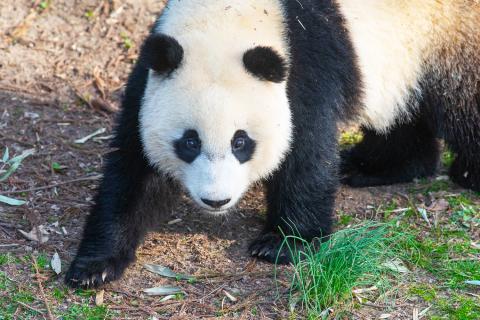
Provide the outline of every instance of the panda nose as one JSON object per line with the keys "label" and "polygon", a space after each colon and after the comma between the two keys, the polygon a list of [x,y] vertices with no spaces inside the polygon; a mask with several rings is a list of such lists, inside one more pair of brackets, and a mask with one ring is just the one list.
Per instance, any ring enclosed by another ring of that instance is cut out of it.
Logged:
{"label": "panda nose", "polygon": [[232,200],[230,199],[221,200],[219,201],[206,199],[202,198],[201,200],[207,205],[213,208],[218,209],[227,204]]}

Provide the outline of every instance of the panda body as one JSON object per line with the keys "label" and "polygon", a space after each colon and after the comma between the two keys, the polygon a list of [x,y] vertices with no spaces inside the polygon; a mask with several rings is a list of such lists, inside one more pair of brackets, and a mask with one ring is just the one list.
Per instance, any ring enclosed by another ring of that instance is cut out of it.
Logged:
{"label": "panda body", "polygon": [[[138,62],[130,76],[113,144],[114,151],[108,155],[102,183],[84,230],[82,243],[66,277],[71,286],[96,286],[117,279],[134,259],[136,249],[143,237],[173,205],[184,190],[199,207],[212,214],[223,214],[236,204],[251,184],[262,181],[266,186],[267,221],[263,232],[250,248],[251,255],[271,261],[289,262],[288,252],[280,249],[281,233],[299,232],[306,240],[331,233],[335,195],[340,181],[353,186],[365,186],[408,181],[435,173],[439,152],[438,137],[443,137],[458,157],[449,172],[453,180],[466,187],[480,190],[480,31],[475,27],[480,17],[480,6],[477,1],[429,0],[419,2],[411,0],[335,0],[211,0],[171,0],[153,28],[142,49]],[[338,156],[337,126],[341,121],[355,121],[362,125],[365,140]]]}

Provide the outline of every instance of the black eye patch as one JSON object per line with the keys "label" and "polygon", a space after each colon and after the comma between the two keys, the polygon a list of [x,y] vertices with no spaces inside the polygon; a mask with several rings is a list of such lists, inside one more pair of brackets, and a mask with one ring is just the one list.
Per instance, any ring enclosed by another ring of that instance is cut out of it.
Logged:
{"label": "black eye patch", "polygon": [[160,74],[166,74],[170,73],[179,67],[183,59],[184,53],[182,46],[173,38],[169,36],[161,34],[151,34],[145,41],[142,47],[139,59],[139,63],[146,67],[155,71]]}
{"label": "black eye patch", "polygon": [[253,156],[256,146],[256,142],[250,138],[246,132],[242,130],[238,130],[234,135],[231,141],[232,152],[239,162],[242,164],[250,160]]}
{"label": "black eye patch", "polygon": [[187,130],[180,139],[173,142],[175,152],[179,158],[187,163],[191,163],[200,155],[201,151],[201,141],[198,134],[196,130]]}
{"label": "black eye patch", "polygon": [[261,46],[248,50],[243,57],[243,62],[247,71],[261,80],[277,83],[284,81],[287,75],[287,65],[285,60],[273,49],[269,47],[259,47]]}

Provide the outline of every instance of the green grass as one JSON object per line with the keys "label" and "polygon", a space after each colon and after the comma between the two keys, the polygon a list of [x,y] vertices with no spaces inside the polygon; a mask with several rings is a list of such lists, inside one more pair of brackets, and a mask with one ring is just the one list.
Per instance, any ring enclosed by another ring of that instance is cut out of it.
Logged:
{"label": "green grass", "polygon": [[476,320],[480,319],[480,299],[476,299],[468,298],[459,294],[455,294],[454,296],[448,299],[439,299],[437,302],[439,310],[443,315],[435,315],[430,318],[433,320],[447,319],[452,320]]}
{"label": "green grass", "polygon": [[[406,205],[394,201],[383,204],[377,210],[383,213],[384,224],[378,228],[368,225],[340,231],[321,244],[311,245],[297,237],[288,237],[283,245],[288,245],[294,257],[291,292],[292,314],[303,311],[309,319],[320,319],[326,309],[333,308],[337,316],[343,311],[352,310],[352,288],[375,285],[381,290],[381,280],[402,284],[408,295],[418,297],[431,307],[425,318],[440,319],[479,319],[480,298],[470,294],[478,288],[465,283],[469,280],[480,280],[480,262],[477,258],[480,254],[480,249],[472,245],[472,241],[478,243],[478,239],[472,233],[480,227],[480,200],[476,194],[469,192],[444,196],[450,206],[438,214],[438,223],[433,223],[436,218],[433,212],[427,212],[432,226],[427,225],[416,209],[420,205],[415,198],[417,192],[409,196],[408,204],[404,211],[394,211]],[[400,259],[412,271],[402,278],[396,277],[382,266],[385,259],[391,259],[392,255]],[[339,211],[338,227],[359,223],[358,219]],[[435,181],[420,189],[441,190],[447,186]],[[295,250],[292,244],[300,244],[304,245],[302,249]]]}
{"label": "green grass", "polygon": [[352,146],[362,141],[363,140],[363,136],[361,132],[360,131],[352,130],[348,130],[350,131],[345,131],[340,134],[340,140],[339,142],[341,147],[347,147]]}
{"label": "green grass", "polygon": [[[25,305],[41,310],[45,312],[43,302],[38,296],[38,288],[35,280],[24,282],[16,282],[11,280],[4,271],[0,271],[0,320],[27,319],[43,319],[42,315],[24,306]],[[79,319],[86,320],[93,320],[114,319],[116,315],[105,306],[91,306],[95,294],[95,290],[78,290],[74,292],[77,297],[74,304],[70,302],[67,309],[61,307],[66,298],[72,297],[67,288],[62,285],[58,285],[50,286],[47,280],[44,284],[45,291],[49,299],[52,312],[58,319],[67,320]],[[0,266],[6,266],[15,264],[19,271],[23,269],[30,277],[34,272],[33,261],[32,257],[28,255],[16,258],[10,254],[0,254]],[[48,274],[49,263],[49,259],[46,254],[42,253],[36,256],[36,260],[40,270],[43,274]]]}
{"label": "green grass", "polygon": [[76,320],[80,319],[91,320],[95,320],[112,319],[113,314],[104,306],[100,306],[92,307],[83,303],[82,305],[75,305],[71,306],[67,312],[60,317],[64,320]]}
{"label": "green grass", "polygon": [[455,159],[455,154],[449,150],[447,149],[446,148],[442,154],[441,159],[442,164],[447,168],[450,168],[453,163]]}
{"label": "green grass", "polygon": [[[393,237],[387,235],[387,226],[369,223],[358,227],[339,231],[323,242],[311,244],[298,237],[287,236],[284,245],[288,246],[293,259],[293,265],[294,271],[292,276],[291,293],[292,305],[301,304],[307,315],[308,319],[320,319],[324,310],[352,298],[352,288],[359,287],[377,285],[388,271],[381,265],[392,255],[391,246]],[[302,250],[295,249],[292,243],[300,244],[303,246]]]}

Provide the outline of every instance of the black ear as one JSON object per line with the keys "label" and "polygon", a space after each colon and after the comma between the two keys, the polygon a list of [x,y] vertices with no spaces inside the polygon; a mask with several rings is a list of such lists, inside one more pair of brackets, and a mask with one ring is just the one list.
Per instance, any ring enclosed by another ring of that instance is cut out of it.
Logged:
{"label": "black ear", "polygon": [[161,74],[167,74],[178,68],[183,59],[184,52],[182,46],[173,38],[169,36],[161,34],[153,34],[148,37],[144,43],[140,53],[139,62],[147,68],[151,69]]}
{"label": "black ear", "polygon": [[243,57],[243,62],[246,69],[250,73],[260,79],[277,83],[284,81],[287,75],[287,64],[283,58],[273,49],[269,47],[259,47],[261,46],[248,50]]}

